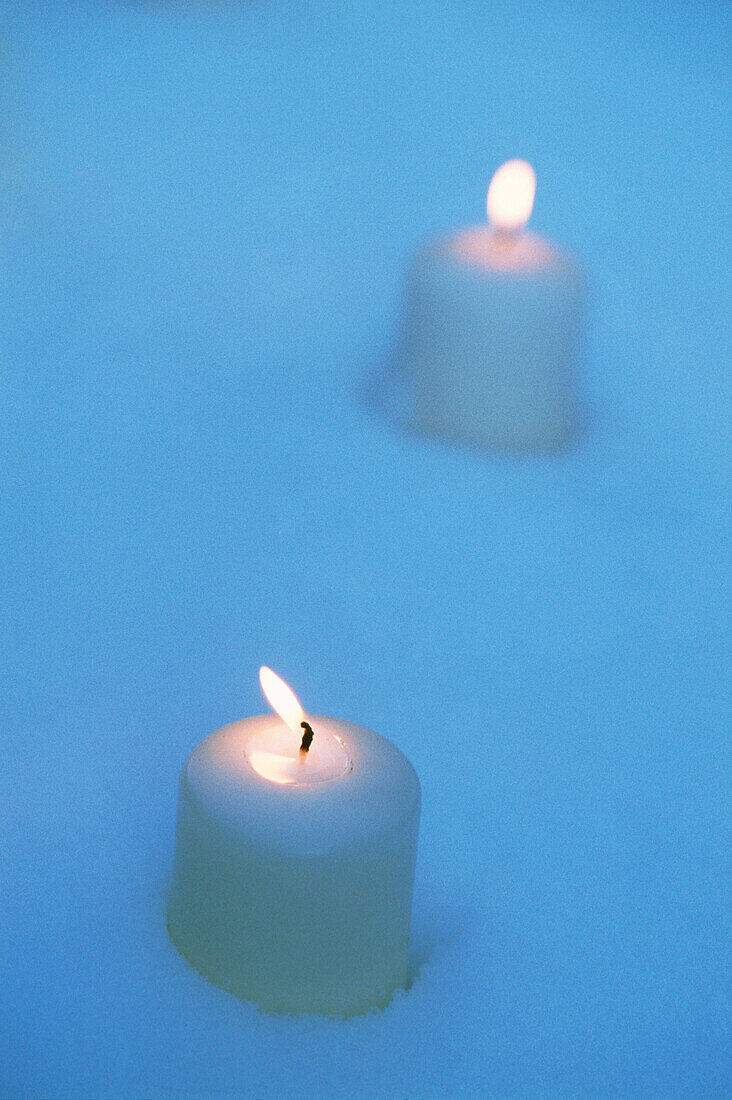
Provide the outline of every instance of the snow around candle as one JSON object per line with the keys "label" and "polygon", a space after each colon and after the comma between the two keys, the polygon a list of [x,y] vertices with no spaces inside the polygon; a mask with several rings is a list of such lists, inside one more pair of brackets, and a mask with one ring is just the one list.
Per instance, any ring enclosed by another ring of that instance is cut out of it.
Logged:
{"label": "snow around candle", "polygon": [[582,275],[569,257],[524,228],[533,207],[536,179],[530,164],[511,160],[498,169],[491,182],[487,202],[490,225],[472,228],[434,244],[417,257],[409,280],[406,312],[399,352],[399,368],[411,394],[414,426],[441,436],[499,449],[540,450],[559,447],[575,436],[577,421],[574,370],[578,350],[584,293]]}
{"label": "snow around candle", "polygon": [[201,974],[221,987],[272,1012],[350,1016],[387,1004],[396,990],[409,984],[409,931],[420,805],[420,785],[412,766],[392,744],[367,729],[332,718],[306,717],[291,690],[268,669],[261,669],[262,686],[280,717],[260,716],[228,725],[199,743],[184,766],[180,783],[173,878],[168,907],[168,928],[174,944]]}

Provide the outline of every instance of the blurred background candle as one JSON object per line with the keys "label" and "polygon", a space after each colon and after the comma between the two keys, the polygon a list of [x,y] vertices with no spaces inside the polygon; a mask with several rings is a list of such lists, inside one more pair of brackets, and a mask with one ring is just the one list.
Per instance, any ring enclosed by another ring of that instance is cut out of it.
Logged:
{"label": "blurred background candle", "polygon": [[487,201],[489,225],[471,228],[431,245],[417,257],[409,278],[406,310],[397,364],[409,391],[414,426],[441,436],[499,449],[540,450],[560,447],[576,435],[578,418],[575,379],[583,300],[583,278],[573,261],[556,247],[525,229],[534,201],[536,177],[530,164],[514,159],[499,168],[491,181]]}
{"label": "blurred background candle", "polygon": [[168,908],[168,928],[174,944],[201,974],[221,987],[272,1012],[348,1016],[386,1005],[396,991],[409,981],[409,934],[420,803],[419,781],[411,765],[394,745],[363,727],[329,718],[307,718],[291,689],[267,668],[260,670],[262,686],[277,714],[255,717],[226,726],[199,743],[187,761],[181,775],[173,879]]}

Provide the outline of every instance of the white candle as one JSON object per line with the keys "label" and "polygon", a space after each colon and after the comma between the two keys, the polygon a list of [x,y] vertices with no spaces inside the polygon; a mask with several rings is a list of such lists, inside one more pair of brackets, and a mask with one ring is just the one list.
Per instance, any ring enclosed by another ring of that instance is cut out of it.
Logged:
{"label": "white candle", "polygon": [[582,318],[583,278],[571,259],[554,246],[524,229],[534,203],[535,177],[532,167],[523,161],[510,161],[497,170],[488,192],[489,225],[471,228],[434,244],[417,257],[409,282],[406,314],[399,354],[400,369],[410,390],[415,427],[439,435],[499,449],[539,450],[561,446],[575,435],[578,415],[573,380]]}
{"label": "white candle", "polygon": [[[262,685],[280,716],[258,716],[226,726],[199,743],[184,766],[180,783],[173,878],[168,907],[168,926],[172,941],[197,970],[214,983],[270,1012],[348,1016],[386,1005],[397,989],[406,987],[409,977],[409,930],[420,804],[419,782],[412,766],[395,746],[365,728],[327,717],[306,718],[296,698],[275,674],[262,669]],[[307,752],[299,748],[313,736]]]}

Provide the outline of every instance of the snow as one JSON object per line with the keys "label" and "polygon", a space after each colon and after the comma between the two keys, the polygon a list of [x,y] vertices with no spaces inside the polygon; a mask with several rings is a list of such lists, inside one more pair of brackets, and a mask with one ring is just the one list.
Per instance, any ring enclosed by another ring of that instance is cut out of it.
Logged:
{"label": "snow", "polygon": [[[8,0],[0,14],[3,71],[0,196],[2,264],[2,681],[6,684],[0,797],[2,920],[0,1093],[9,1097],[257,1097],[720,1096],[728,1094],[729,713],[727,699],[729,299],[729,10],[715,0],[619,2],[433,0],[185,3]],[[423,784],[423,812],[414,912],[415,984],[385,1011],[349,1021],[268,1017],[202,981],[168,944],[164,921],[179,767],[194,744],[217,726],[263,709],[256,676],[263,662],[287,677],[310,709],[362,723],[390,738],[412,759]],[[482,219],[490,172],[511,155],[530,159],[539,177],[532,227],[580,254],[594,285],[584,372],[590,417],[581,443],[563,456],[515,459],[459,449],[399,432],[364,394],[380,384],[398,323],[404,272],[415,248],[434,233]]]}

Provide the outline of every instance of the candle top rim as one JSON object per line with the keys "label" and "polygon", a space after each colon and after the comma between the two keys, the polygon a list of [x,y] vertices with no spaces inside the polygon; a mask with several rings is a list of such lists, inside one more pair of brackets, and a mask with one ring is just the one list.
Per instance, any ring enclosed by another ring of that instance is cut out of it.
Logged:
{"label": "candle top rim", "polygon": [[395,745],[367,728],[326,716],[313,716],[312,722],[334,736],[342,737],[353,766],[336,781],[303,785],[274,783],[257,775],[243,758],[242,739],[260,732],[279,720],[271,713],[233,722],[209,735],[195,747],[185,763],[181,777],[181,790],[198,812],[218,822],[229,833],[240,837],[242,843],[311,855],[340,850],[362,843],[365,835],[379,834],[401,824],[420,801],[420,784],[412,764]]}
{"label": "candle top rim", "polygon": [[426,247],[422,254],[425,259],[438,259],[455,268],[481,276],[502,277],[508,279],[541,277],[549,273],[576,276],[579,266],[573,256],[547,239],[530,231],[523,231],[519,234],[503,234],[486,225],[473,225],[440,237]]}
{"label": "candle top rim", "polygon": [[483,266],[508,272],[518,269],[541,269],[556,261],[558,255],[551,245],[540,236],[527,232],[512,234],[500,232],[491,227],[481,226],[466,229],[452,237],[448,246],[455,258],[472,265]]}

